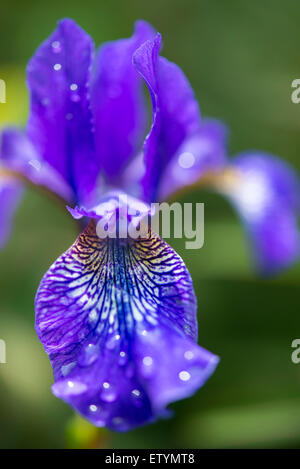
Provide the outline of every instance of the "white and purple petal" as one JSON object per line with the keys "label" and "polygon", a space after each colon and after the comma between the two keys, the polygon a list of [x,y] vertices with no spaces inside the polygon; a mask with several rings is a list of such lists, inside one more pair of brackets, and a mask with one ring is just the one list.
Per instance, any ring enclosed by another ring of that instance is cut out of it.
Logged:
{"label": "white and purple petal", "polygon": [[192,89],[186,77],[178,66],[159,56],[161,37],[158,33],[154,40],[147,41],[134,53],[133,62],[139,72],[144,79],[149,89],[153,108],[153,123],[149,134],[144,142],[145,174],[142,181],[144,193],[145,201],[155,201],[157,194],[157,188],[161,177],[168,164],[186,138],[197,132],[200,127],[200,112]]}
{"label": "white and purple petal", "polygon": [[95,186],[99,170],[94,154],[93,127],[89,99],[90,74],[93,57],[93,41],[73,20],[65,19],[58,23],[58,27],[50,37],[40,46],[30,61],[27,70],[27,81],[30,93],[30,114],[27,129],[28,135],[40,157],[56,170],[72,188],[77,200],[88,200]]}
{"label": "white and purple petal", "polygon": [[225,179],[225,184],[220,184],[219,189],[228,196],[243,220],[253,246],[253,253],[259,268],[266,273],[274,272],[291,264],[299,257],[300,249],[300,239],[297,221],[300,207],[300,183],[295,171],[286,163],[278,158],[271,155],[258,152],[250,152],[242,154],[233,160],[231,165],[233,176]]}
{"label": "white and purple petal", "polygon": [[203,384],[213,371],[218,361],[217,357],[197,345],[196,301],[190,276],[181,258],[163,241],[155,235],[149,235],[147,239],[132,240],[110,239],[100,239],[96,234],[95,221],[91,222],[72,247],[56,261],[42,279],[36,298],[36,330],[52,363],[55,380],[53,387],[54,394],[68,403],[95,425],[108,427],[117,431],[125,431],[167,415],[166,406],[171,402],[190,395]]}
{"label": "white and purple petal", "polygon": [[119,180],[125,166],[138,150],[142,144],[142,140],[146,132],[146,108],[143,93],[142,80],[132,63],[132,56],[135,50],[144,42],[154,36],[154,29],[144,21],[138,21],[135,26],[135,30],[132,38],[110,42],[101,46],[97,55],[92,86],[91,103],[94,117],[96,152],[101,169],[107,180],[112,183]]}

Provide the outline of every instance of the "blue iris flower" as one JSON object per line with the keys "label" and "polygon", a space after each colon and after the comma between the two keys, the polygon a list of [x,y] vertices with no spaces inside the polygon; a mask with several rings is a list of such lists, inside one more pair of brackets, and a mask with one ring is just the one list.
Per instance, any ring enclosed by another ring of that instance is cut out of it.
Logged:
{"label": "blue iris flower", "polygon": [[[95,227],[109,204],[113,213],[116,194],[128,194],[127,208],[139,210],[152,202],[162,201],[186,187],[204,184],[227,197],[236,208],[248,232],[258,266],[263,272],[271,272],[291,264],[299,255],[299,236],[296,217],[299,206],[299,182],[292,169],[275,157],[257,152],[248,152],[228,161],[226,149],[226,130],[220,122],[201,118],[198,104],[188,81],[179,67],[160,56],[161,38],[147,22],[139,21],[131,38],[104,44],[94,57],[93,41],[74,21],[66,19],[59,22],[57,29],[38,49],[28,64],[27,79],[30,96],[30,113],[25,133],[13,128],[3,129],[0,156],[0,243],[4,244],[8,236],[10,223],[25,181],[40,187],[62,200],[73,216],[87,221],[84,229],[70,249],[60,256],[43,277],[36,296],[36,328],[38,336],[50,358],[54,373],[53,393],[65,401],[92,423],[119,431],[125,431],[168,415],[167,404],[192,394],[203,385],[218,364],[218,357],[197,345],[196,299],[190,274],[179,255],[154,232],[141,239],[99,238]],[[144,82],[148,88],[152,104],[152,125],[147,137],[147,109],[143,92]]]}

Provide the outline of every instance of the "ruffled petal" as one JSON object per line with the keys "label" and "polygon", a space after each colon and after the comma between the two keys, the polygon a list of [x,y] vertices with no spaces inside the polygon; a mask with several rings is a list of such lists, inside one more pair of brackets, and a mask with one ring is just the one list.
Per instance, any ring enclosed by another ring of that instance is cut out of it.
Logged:
{"label": "ruffled petal", "polygon": [[36,297],[36,331],[49,356],[54,370],[55,383],[53,387],[54,394],[68,403],[96,426],[106,426],[117,431],[125,431],[167,415],[166,407],[170,402],[188,396],[201,386],[213,371],[218,361],[217,357],[197,345],[196,301],[190,276],[180,257],[163,241],[154,234],[140,240],[100,239],[96,234],[94,221],[91,222],[72,247],[55,262],[43,278]]}
{"label": "ruffled petal", "polygon": [[110,42],[101,46],[96,61],[95,75],[93,83],[91,100],[95,124],[95,136],[97,156],[102,170],[109,182],[118,181],[125,165],[134,154],[142,143],[142,139],[146,131],[146,110],[142,90],[142,80],[132,64],[132,54],[144,42],[154,36],[154,31],[150,25],[143,21],[138,21],[135,26],[135,30],[132,38]]}
{"label": "ruffled petal", "polygon": [[153,111],[153,121],[151,130],[144,143],[144,150],[146,171],[142,181],[145,201],[155,201],[156,193],[160,178],[171,159],[185,139],[200,129],[200,114],[197,102],[188,80],[178,66],[159,56],[161,38],[159,33],[154,40],[145,42],[134,54],[133,59],[134,64],[148,86],[151,96]]}
{"label": "ruffled petal", "polygon": [[201,182],[203,175],[208,172],[218,172],[226,165],[227,161],[226,142],[227,144],[227,131],[224,125],[217,121],[213,120],[206,120],[201,123],[199,131],[185,140],[167,166],[161,179],[158,191],[158,200],[165,200],[176,192],[194,185]]}
{"label": "ruffled petal", "polygon": [[5,245],[10,235],[13,216],[21,199],[23,191],[22,185],[12,179],[5,177],[1,174],[1,167],[0,169],[0,250]]}
{"label": "ruffled petal", "polygon": [[11,128],[3,130],[1,137],[0,164],[7,170],[15,174],[17,178],[24,178],[35,185],[43,187],[47,189],[69,203],[73,201],[75,196],[71,188],[58,172],[40,157],[32,143],[23,132],[16,129]]}
{"label": "ruffled petal", "polygon": [[29,63],[27,71],[28,75],[27,81],[30,92],[30,115],[28,123],[28,135],[36,148],[37,153],[64,178],[72,188],[78,200],[87,199],[93,191],[98,175],[98,169],[94,155],[94,147],[91,116],[89,105],[89,88],[90,72],[93,56],[93,44],[91,38],[72,20],[66,19],[59,22],[56,30],[39,48]]}
{"label": "ruffled petal", "polygon": [[297,175],[289,165],[278,158],[271,155],[255,152],[242,154],[233,161],[229,174],[219,186],[219,190],[226,194],[234,205],[243,220],[253,246],[253,253],[259,268],[266,273],[270,273],[288,266],[299,257],[300,241],[297,219],[300,205],[300,185]]}

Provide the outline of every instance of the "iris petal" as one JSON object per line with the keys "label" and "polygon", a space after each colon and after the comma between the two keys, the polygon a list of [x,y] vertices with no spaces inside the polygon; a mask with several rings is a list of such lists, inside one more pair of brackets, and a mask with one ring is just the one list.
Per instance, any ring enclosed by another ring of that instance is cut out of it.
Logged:
{"label": "iris petal", "polygon": [[154,40],[145,42],[134,54],[133,61],[137,69],[146,82],[150,92],[153,110],[153,121],[151,130],[144,143],[144,149],[146,172],[142,179],[145,201],[155,201],[157,187],[161,176],[167,165],[185,139],[200,129],[200,114],[197,102],[191,87],[186,77],[178,66],[159,56],[159,52],[161,44],[161,38],[158,33]]}
{"label": "iris petal", "polygon": [[202,177],[208,172],[217,172],[224,168],[225,164],[227,163],[226,144],[227,131],[224,125],[217,121],[209,119],[202,121],[200,129],[194,134],[188,138],[186,138],[170,161],[166,168],[159,184],[158,195],[158,200],[164,200],[180,190],[201,182]]}
{"label": "iris petal", "polygon": [[72,189],[57,171],[44,160],[40,157],[32,143],[25,134],[17,129],[12,128],[8,128],[3,130],[1,138],[0,162],[5,169],[15,174],[17,178],[24,178],[35,185],[43,187],[62,198],[65,201],[72,202],[74,195]]}
{"label": "iris petal", "polygon": [[104,174],[110,182],[118,181],[126,164],[142,143],[142,138],[146,131],[146,110],[142,90],[142,80],[132,64],[132,56],[134,51],[144,42],[154,36],[154,29],[144,21],[137,21],[133,36],[128,39],[123,39],[107,43],[100,47],[96,60],[91,99],[95,126],[95,136],[97,156]]}
{"label": "iris petal", "polygon": [[94,156],[92,123],[89,100],[89,88],[90,72],[93,56],[93,43],[90,37],[72,20],[66,19],[59,22],[57,29],[39,48],[30,61],[27,70],[27,80],[30,93],[30,114],[28,124],[28,136],[36,148],[37,153],[62,176],[71,187],[79,200],[88,199],[95,186],[98,175],[98,168]]}
{"label": "iris petal", "polygon": [[228,196],[240,215],[248,233],[253,246],[253,253],[259,269],[266,273],[271,273],[288,266],[299,257],[300,249],[300,239],[297,221],[300,204],[300,183],[295,171],[285,162],[274,156],[258,152],[249,152],[236,157],[232,162],[231,170],[233,177],[226,178],[219,184],[218,189]]}
{"label": "iris petal", "polygon": [[53,387],[54,394],[66,401],[95,425],[108,427],[118,431],[124,431],[146,423],[166,414],[166,405],[175,400],[188,396],[201,386],[213,371],[218,361],[217,357],[197,345],[196,301],[190,276],[180,257],[154,233],[144,240],[99,239],[96,234],[94,221],[91,222],[72,247],[56,261],[43,278],[36,297],[36,328],[39,337],[49,355],[54,371],[55,383]]}

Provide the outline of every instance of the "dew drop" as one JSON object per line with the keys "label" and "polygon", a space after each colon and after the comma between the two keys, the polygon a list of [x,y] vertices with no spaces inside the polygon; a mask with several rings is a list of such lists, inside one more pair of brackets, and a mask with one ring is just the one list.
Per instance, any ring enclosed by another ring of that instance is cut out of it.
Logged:
{"label": "dew drop", "polygon": [[68,380],[67,382],[64,380],[59,380],[52,386],[52,390],[55,396],[62,397],[79,395],[86,391],[87,388],[85,384],[79,381]]}
{"label": "dew drop", "polygon": [[143,364],[146,366],[151,366],[153,363],[153,359],[149,356],[147,356],[143,358]]}
{"label": "dew drop", "polygon": [[119,426],[125,423],[124,419],[120,417],[114,417],[112,420],[112,424],[116,426]]}
{"label": "dew drop", "polygon": [[49,106],[50,102],[50,99],[46,97],[41,100],[41,104],[45,107]]}
{"label": "dew drop", "polygon": [[120,351],[119,355],[119,359],[118,362],[121,366],[126,364],[127,362],[127,357],[128,359],[126,352],[124,351]]}
{"label": "dew drop", "polygon": [[181,371],[179,374],[179,376],[180,380],[184,381],[188,381],[191,377],[190,373],[184,370],[185,371]]}
{"label": "dew drop", "polygon": [[191,168],[195,163],[195,156],[190,152],[184,152],[180,154],[178,158],[178,165],[185,169]]}
{"label": "dew drop", "polygon": [[117,393],[116,392],[110,384],[111,383],[105,382],[102,384],[103,389],[101,392],[100,397],[103,401],[108,402],[113,402],[115,401],[117,397]]}
{"label": "dew drop", "polygon": [[78,94],[72,94],[70,100],[71,98],[71,101],[75,103],[80,101],[81,98],[80,97]]}
{"label": "dew drop", "polygon": [[77,90],[78,89],[78,85],[74,83],[73,82],[70,86],[70,90],[73,91]]}
{"label": "dew drop", "polygon": [[98,407],[97,406],[92,404],[92,405],[89,406],[90,411],[92,412],[96,412],[98,409]]}
{"label": "dew drop", "polygon": [[61,367],[61,371],[63,376],[67,376],[74,367],[77,364],[74,362],[72,362],[66,365],[64,365]]}
{"label": "dew drop", "polygon": [[79,361],[80,365],[85,366],[89,366],[97,360],[99,356],[99,350],[98,346],[92,343],[89,343],[83,350],[79,357]]}
{"label": "dew drop", "polygon": [[52,44],[52,48],[54,53],[60,53],[61,51],[61,45],[59,41],[53,41]]}
{"label": "dew drop", "polygon": [[135,389],[132,391],[132,394],[137,397],[139,397],[141,394],[139,390]]}
{"label": "dew drop", "polygon": [[194,358],[194,353],[191,351],[189,350],[184,353],[184,357],[188,360],[190,360]]}
{"label": "dew drop", "polygon": [[62,66],[61,64],[57,63],[53,66],[53,67],[55,71],[57,71],[61,70]]}

